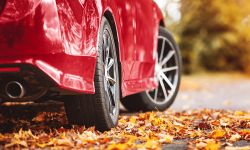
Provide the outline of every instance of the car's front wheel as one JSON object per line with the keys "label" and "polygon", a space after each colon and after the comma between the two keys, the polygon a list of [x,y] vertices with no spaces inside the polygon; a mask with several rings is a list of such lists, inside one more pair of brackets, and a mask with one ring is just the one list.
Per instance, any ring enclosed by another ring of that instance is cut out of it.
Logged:
{"label": "car's front wheel", "polygon": [[121,101],[125,108],[131,111],[150,111],[154,110],[163,111],[171,106],[175,99],[178,92],[180,83],[181,75],[181,58],[179,49],[174,40],[171,34],[163,28],[161,26],[160,28],[158,40],[158,47],[156,63],[155,70],[155,77],[157,78],[159,86],[155,89],[150,91],[146,91],[141,93],[126,97]]}
{"label": "car's front wheel", "polygon": [[95,95],[85,95],[69,96],[64,100],[66,115],[70,124],[85,125],[86,127],[95,126],[97,130],[103,131],[108,130],[117,125],[119,113],[120,93],[119,84],[118,63],[115,44],[113,34],[108,20],[104,17],[102,21],[99,37],[98,49],[96,69],[95,76]]}

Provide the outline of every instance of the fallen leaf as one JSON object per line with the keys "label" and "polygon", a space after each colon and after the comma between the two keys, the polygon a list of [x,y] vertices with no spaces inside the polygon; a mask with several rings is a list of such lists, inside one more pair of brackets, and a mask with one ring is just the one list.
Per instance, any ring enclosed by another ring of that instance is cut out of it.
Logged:
{"label": "fallen leaf", "polygon": [[214,129],[210,135],[210,137],[215,138],[213,139],[223,138],[224,138],[224,137],[226,133],[223,129],[215,129],[215,131]]}
{"label": "fallen leaf", "polygon": [[219,142],[211,141],[213,142],[208,142],[205,148],[207,150],[219,150],[221,146],[221,143]]}

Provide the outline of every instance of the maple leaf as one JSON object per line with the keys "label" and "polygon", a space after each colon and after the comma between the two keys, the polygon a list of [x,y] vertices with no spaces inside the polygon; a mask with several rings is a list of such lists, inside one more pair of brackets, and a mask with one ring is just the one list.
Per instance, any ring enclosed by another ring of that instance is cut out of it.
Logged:
{"label": "maple leaf", "polygon": [[215,131],[214,129],[210,135],[210,137],[215,138],[213,139],[223,138],[226,134],[226,132],[222,129],[215,129]]}

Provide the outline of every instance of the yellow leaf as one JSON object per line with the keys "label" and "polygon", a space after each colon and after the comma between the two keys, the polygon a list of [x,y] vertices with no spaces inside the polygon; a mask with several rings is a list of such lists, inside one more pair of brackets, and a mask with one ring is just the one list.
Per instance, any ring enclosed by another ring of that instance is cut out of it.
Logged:
{"label": "yellow leaf", "polygon": [[156,117],[154,113],[150,113],[149,116],[149,121],[152,122]]}
{"label": "yellow leaf", "polygon": [[37,143],[36,145],[41,148],[44,148],[50,145],[44,143],[42,143],[44,144]]}
{"label": "yellow leaf", "polygon": [[213,138],[217,139],[218,138],[223,138],[225,136],[226,132],[224,130],[220,129],[217,129],[213,131],[210,136]]}
{"label": "yellow leaf", "polygon": [[161,125],[163,122],[160,118],[156,118],[152,119],[152,123],[151,121],[152,125],[157,126]]}
{"label": "yellow leaf", "polygon": [[127,145],[125,144],[112,144],[108,146],[107,149],[108,150],[124,150],[128,149]]}
{"label": "yellow leaf", "polygon": [[16,146],[22,146],[26,148],[28,147],[28,145],[26,141],[14,141],[9,144],[7,144],[6,143],[5,148],[8,148]]}
{"label": "yellow leaf", "polygon": [[32,131],[31,130],[27,130],[29,131],[27,132],[29,136],[30,136],[34,139],[39,139],[37,136],[33,135]]}
{"label": "yellow leaf", "polygon": [[156,141],[152,140],[147,140],[146,144],[145,145],[146,148],[151,149],[157,149],[155,148],[159,147],[159,145]]}
{"label": "yellow leaf", "polygon": [[244,116],[246,113],[242,111],[235,111],[234,115],[239,116]]}
{"label": "yellow leaf", "polygon": [[214,142],[208,142],[205,149],[208,150],[219,150],[221,146],[221,143],[219,142],[212,141]]}
{"label": "yellow leaf", "polygon": [[127,123],[127,120],[123,118],[122,117],[119,121],[119,124],[123,124]]}
{"label": "yellow leaf", "polygon": [[136,122],[136,117],[132,116],[131,118],[130,116],[129,122],[135,124]]}

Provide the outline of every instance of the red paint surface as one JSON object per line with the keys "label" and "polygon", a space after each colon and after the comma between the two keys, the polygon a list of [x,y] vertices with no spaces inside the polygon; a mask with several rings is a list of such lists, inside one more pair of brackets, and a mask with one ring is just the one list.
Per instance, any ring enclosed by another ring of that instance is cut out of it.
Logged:
{"label": "red paint surface", "polygon": [[65,89],[82,93],[94,93],[94,78],[96,58],[98,33],[101,19],[104,15],[109,14],[113,17],[115,27],[118,35],[119,57],[121,62],[122,90],[122,95],[124,96],[135,93],[154,88],[157,86],[154,78],[154,70],[155,60],[154,51],[156,51],[159,23],[162,17],[158,7],[150,0],[141,1],[123,0],[116,1],[106,0],[77,0],[73,1],[69,0],[8,0],[5,8],[0,17],[0,64],[30,64],[40,69],[52,79],[56,82],[59,88]]}
{"label": "red paint surface", "polygon": [[16,67],[3,67],[5,68],[0,68],[0,73],[16,73],[20,72],[20,68]]}

